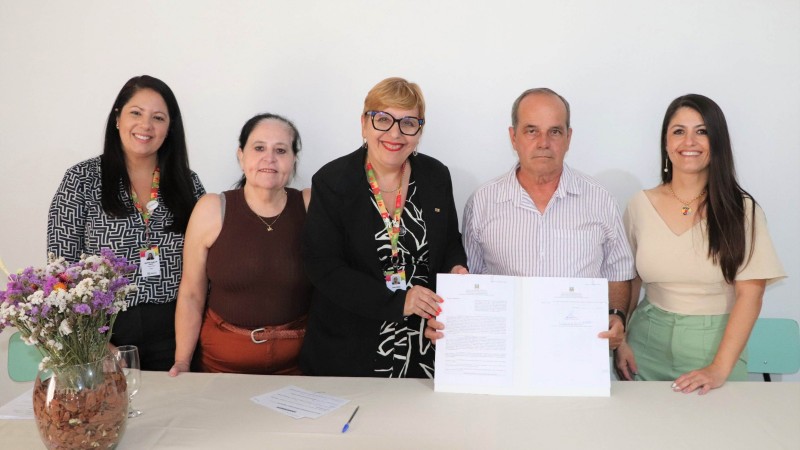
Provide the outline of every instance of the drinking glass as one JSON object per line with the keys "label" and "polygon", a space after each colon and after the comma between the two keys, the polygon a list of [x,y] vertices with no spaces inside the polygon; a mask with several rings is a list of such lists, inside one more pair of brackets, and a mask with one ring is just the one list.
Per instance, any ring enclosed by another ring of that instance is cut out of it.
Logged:
{"label": "drinking glass", "polygon": [[138,392],[140,383],[140,362],[138,348],[132,345],[117,346],[116,353],[116,357],[125,375],[127,383],[127,389],[129,400],[128,417],[133,418],[143,414],[140,410],[133,408],[132,401],[134,395]]}

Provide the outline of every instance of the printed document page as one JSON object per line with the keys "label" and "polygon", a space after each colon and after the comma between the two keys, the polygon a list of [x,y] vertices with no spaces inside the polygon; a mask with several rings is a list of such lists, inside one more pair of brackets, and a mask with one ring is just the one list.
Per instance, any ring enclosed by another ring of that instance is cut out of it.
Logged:
{"label": "printed document page", "polygon": [[529,391],[532,395],[559,396],[610,396],[610,376],[608,340],[596,337],[599,333],[608,329],[608,287],[606,279],[568,278],[524,278],[525,298],[521,300],[525,308],[529,307],[522,316],[526,324],[518,335],[528,346],[519,357],[523,366],[520,371],[530,377]]}
{"label": "printed document page", "polygon": [[435,391],[511,395],[570,396],[610,396],[610,373],[608,359],[608,341],[596,336],[608,328],[608,288],[606,279],[517,277],[482,275],[460,275],[438,274],[436,291],[445,299],[439,319],[445,324],[445,337],[437,342],[435,382]]}
{"label": "printed document page", "polygon": [[447,293],[438,319],[446,324],[446,338],[437,341],[435,373],[436,389],[454,392],[481,392],[487,387],[510,389],[513,385],[514,309],[517,281],[510,277],[498,277],[479,275],[443,277],[439,275],[437,279],[438,291]]}

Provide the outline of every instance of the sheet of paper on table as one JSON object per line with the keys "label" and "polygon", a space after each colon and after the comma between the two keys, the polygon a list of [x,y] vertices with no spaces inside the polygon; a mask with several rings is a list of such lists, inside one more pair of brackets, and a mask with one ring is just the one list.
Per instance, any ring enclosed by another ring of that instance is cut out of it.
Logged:
{"label": "sheet of paper on table", "polygon": [[13,419],[34,419],[32,399],[32,388],[1,407],[0,408],[0,419],[6,420]]}
{"label": "sheet of paper on table", "polygon": [[335,410],[348,403],[349,400],[321,393],[310,391],[291,385],[278,390],[250,398],[255,403],[281,413],[297,419],[302,418],[310,418],[315,419]]}
{"label": "sheet of paper on table", "polygon": [[610,396],[610,372],[608,356],[608,340],[597,338],[597,334],[608,329],[608,285],[606,279],[525,277],[437,274],[437,292],[445,301],[438,319],[445,324],[445,338],[437,341],[434,391],[510,395],[567,396]]}

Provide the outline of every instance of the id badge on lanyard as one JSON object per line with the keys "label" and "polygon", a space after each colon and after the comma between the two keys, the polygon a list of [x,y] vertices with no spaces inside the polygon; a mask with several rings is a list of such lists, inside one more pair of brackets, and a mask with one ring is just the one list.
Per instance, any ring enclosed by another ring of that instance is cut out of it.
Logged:
{"label": "id badge on lanyard", "polygon": [[142,277],[144,278],[161,275],[159,246],[153,245],[148,248],[144,248],[139,250],[140,260],[140,272]]}
{"label": "id badge on lanyard", "polygon": [[384,274],[385,279],[387,288],[393,291],[400,290],[404,290],[407,288],[406,273],[403,268],[393,270],[385,271]]}

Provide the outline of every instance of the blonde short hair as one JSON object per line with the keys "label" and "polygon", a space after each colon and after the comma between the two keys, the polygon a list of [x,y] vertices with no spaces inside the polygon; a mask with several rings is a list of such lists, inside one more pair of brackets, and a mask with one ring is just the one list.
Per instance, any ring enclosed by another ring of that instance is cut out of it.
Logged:
{"label": "blonde short hair", "polygon": [[374,86],[368,93],[365,99],[362,114],[368,111],[377,111],[387,107],[391,107],[405,109],[417,109],[419,118],[424,118],[425,114],[425,102],[421,89],[417,84],[398,77],[392,77],[383,80]]}

